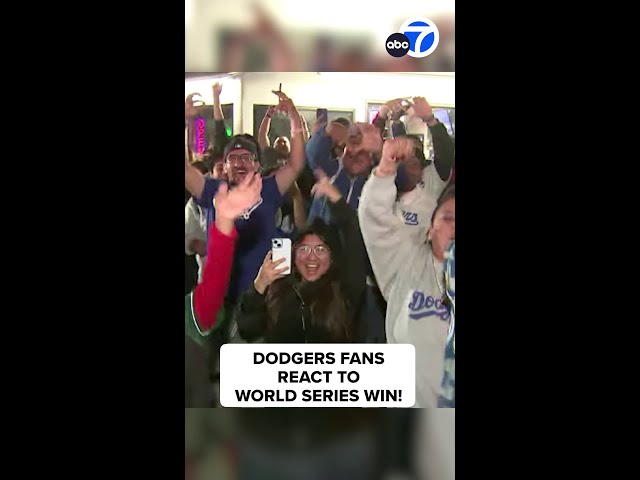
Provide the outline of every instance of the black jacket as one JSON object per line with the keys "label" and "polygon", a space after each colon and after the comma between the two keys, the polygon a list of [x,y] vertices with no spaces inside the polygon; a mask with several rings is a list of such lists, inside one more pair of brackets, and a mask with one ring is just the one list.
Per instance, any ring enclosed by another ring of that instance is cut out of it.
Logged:
{"label": "black jacket", "polygon": [[[302,286],[291,274],[277,282],[289,282],[290,287],[283,290],[282,306],[278,320],[271,323],[265,300],[266,295],[259,294],[253,286],[241,295],[236,312],[236,319],[240,335],[249,342],[264,336],[265,343],[333,343],[330,333],[320,325],[313,325],[310,306],[315,302],[315,295],[324,279]],[[341,199],[335,204],[330,203],[333,224],[337,229],[341,247],[339,256],[332,247],[332,262],[337,264],[341,292],[345,295],[349,302],[351,317],[356,318],[355,314],[363,300],[366,283],[366,256],[356,213]],[[359,328],[354,324],[351,329],[353,341],[357,341]]]}

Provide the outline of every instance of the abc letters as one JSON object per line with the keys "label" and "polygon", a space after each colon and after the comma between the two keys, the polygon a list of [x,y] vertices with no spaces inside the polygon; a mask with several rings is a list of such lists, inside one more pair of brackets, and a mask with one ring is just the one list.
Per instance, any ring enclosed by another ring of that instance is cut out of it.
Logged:
{"label": "abc letters", "polygon": [[400,48],[404,49],[408,49],[409,47],[409,43],[405,41],[401,42],[395,40],[393,41],[388,41],[387,44],[387,48],[390,49],[400,49]]}

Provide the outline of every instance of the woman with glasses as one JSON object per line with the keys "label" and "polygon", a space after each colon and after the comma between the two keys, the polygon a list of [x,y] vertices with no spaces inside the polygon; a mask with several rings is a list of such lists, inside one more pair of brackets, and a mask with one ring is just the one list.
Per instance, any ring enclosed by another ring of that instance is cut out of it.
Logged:
{"label": "woman with glasses", "polygon": [[269,251],[251,288],[242,295],[235,314],[240,334],[247,342],[262,338],[267,343],[319,343],[352,342],[356,340],[355,314],[363,298],[366,271],[364,247],[358,224],[356,212],[348,206],[342,195],[323,172],[318,172],[319,181],[311,189],[315,196],[327,196],[332,214],[332,224],[328,225],[318,219],[298,233],[292,244],[292,273],[285,275],[281,264],[283,259],[273,262]]}

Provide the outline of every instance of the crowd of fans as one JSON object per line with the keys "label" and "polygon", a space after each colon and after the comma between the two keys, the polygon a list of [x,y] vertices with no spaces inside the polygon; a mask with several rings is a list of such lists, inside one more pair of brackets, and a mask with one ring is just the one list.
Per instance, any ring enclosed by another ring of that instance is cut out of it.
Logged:
{"label": "crowd of fans", "polygon": [[[424,96],[386,101],[371,124],[351,122],[344,118],[307,125],[291,98],[281,91],[274,91],[274,105],[268,109],[256,138],[248,133],[228,137],[219,101],[222,85],[213,85],[215,133],[204,155],[195,155],[189,133],[189,123],[198,116],[200,106],[190,94],[185,103],[185,258],[193,270],[185,269],[186,407],[217,406],[218,356],[220,345],[229,342],[303,343],[412,343],[416,350],[416,407],[455,407],[455,329],[454,320],[455,282],[455,144]],[[292,270],[290,274],[271,255],[272,238],[290,238],[292,243]],[[404,120],[407,116],[421,119],[428,129],[433,147],[433,160],[426,157],[422,138],[407,133]],[[287,115],[291,125],[291,137],[278,137],[271,146],[268,135],[273,115]]]}

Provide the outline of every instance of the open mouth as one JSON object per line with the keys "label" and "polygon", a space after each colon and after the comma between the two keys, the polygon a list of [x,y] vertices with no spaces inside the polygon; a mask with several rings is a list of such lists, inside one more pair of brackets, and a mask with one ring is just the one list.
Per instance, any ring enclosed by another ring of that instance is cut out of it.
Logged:
{"label": "open mouth", "polygon": [[307,271],[310,275],[314,275],[318,273],[319,265],[316,263],[308,263],[304,265]]}

